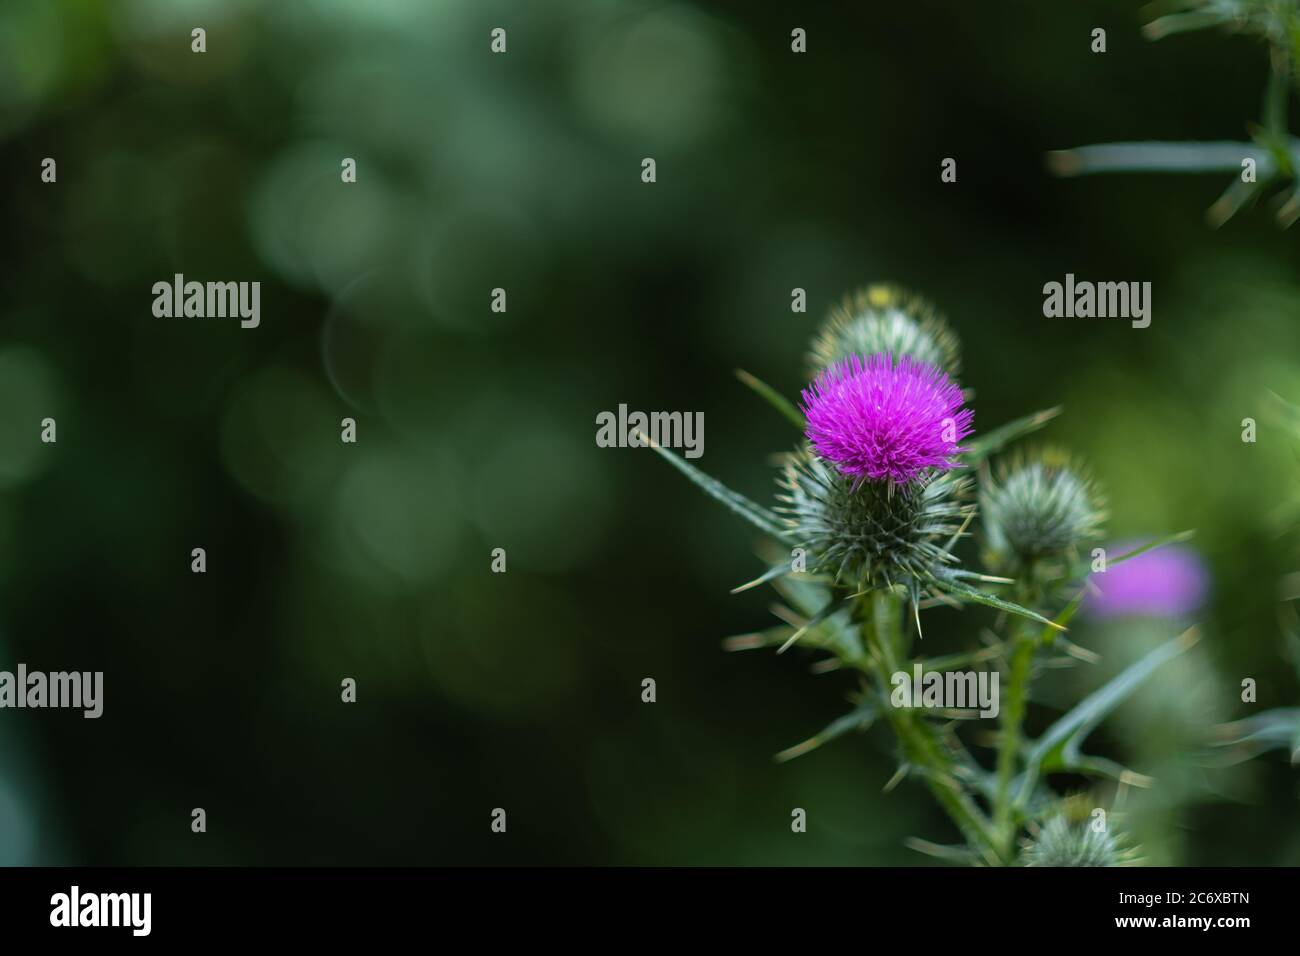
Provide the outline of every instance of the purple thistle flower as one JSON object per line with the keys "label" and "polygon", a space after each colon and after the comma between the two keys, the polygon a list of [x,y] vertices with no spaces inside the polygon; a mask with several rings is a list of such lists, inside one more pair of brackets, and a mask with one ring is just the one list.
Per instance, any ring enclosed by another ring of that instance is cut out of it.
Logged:
{"label": "purple thistle flower", "polygon": [[801,395],[801,405],[806,417],[806,435],[818,455],[849,477],[906,484],[927,468],[954,469],[960,441],[970,434],[974,412],[962,407],[962,392],[942,370],[906,356],[896,364],[889,353],[878,353],[864,359],[856,354],[822,372]]}
{"label": "purple thistle flower", "polygon": [[[1189,549],[1172,546],[1165,546],[1140,555],[1089,578],[1099,593],[1089,595],[1083,606],[1096,618],[1135,616],[1168,617],[1179,618],[1194,612],[1204,603],[1209,588],[1209,575],[1199,556]],[[1129,543],[1116,545],[1110,552],[1121,555],[1135,546]]]}

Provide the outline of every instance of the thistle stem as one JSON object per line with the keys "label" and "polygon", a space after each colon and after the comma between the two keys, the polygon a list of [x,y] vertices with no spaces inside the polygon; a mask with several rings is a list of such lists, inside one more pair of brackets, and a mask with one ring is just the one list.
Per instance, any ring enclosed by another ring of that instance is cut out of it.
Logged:
{"label": "thistle stem", "polygon": [[956,776],[952,756],[931,724],[915,709],[890,706],[888,689],[893,674],[903,670],[903,600],[894,590],[876,589],[865,594],[859,607],[865,642],[872,652],[860,665],[878,681],[884,701],[883,711],[900,744],[904,759],[922,775],[929,790],[963,835],[973,850],[990,863],[1006,862],[998,850],[996,834],[987,817]]}
{"label": "thistle stem", "polygon": [[1289,52],[1285,46],[1275,44],[1270,51],[1270,71],[1263,102],[1263,123],[1270,134],[1280,143],[1285,143],[1288,135],[1286,118],[1291,80],[1291,65]]}
{"label": "thistle stem", "polygon": [[1000,855],[1009,860],[1014,856],[1016,835],[1018,828],[1012,813],[1011,785],[1023,739],[1023,725],[1033,656],[1037,643],[1037,636],[1022,626],[1013,644],[1009,660],[1008,680],[1001,713],[1002,717],[997,760],[993,826],[996,831]]}
{"label": "thistle stem", "polygon": [[1290,138],[1287,128],[1287,115],[1290,91],[1292,84],[1292,68],[1290,52],[1286,46],[1274,44],[1270,52],[1270,73],[1263,100],[1263,124],[1267,134],[1267,142],[1279,167],[1288,175],[1292,174],[1295,163],[1290,148]]}

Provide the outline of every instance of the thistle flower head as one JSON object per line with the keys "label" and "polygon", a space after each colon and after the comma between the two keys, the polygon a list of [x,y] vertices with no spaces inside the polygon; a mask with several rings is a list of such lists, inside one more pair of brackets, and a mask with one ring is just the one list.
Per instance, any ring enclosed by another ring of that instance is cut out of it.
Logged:
{"label": "thistle flower head", "polygon": [[986,479],[981,494],[981,507],[988,546],[992,554],[991,563],[1004,568],[1030,564],[1042,558],[1055,558],[1071,553],[1099,535],[1105,516],[1099,494],[1083,469],[1062,452],[1048,449],[1014,459],[1000,468],[997,476]]}
{"label": "thistle flower head", "polygon": [[892,285],[876,284],[850,295],[832,309],[828,318],[812,344],[809,359],[814,375],[855,355],[865,357],[886,351],[898,359],[909,356],[922,363],[938,367],[954,377],[959,371],[959,345],[956,337],[939,314],[922,298]]}
{"label": "thistle flower head", "polygon": [[906,356],[898,362],[887,352],[865,358],[855,355],[823,371],[802,394],[802,406],[807,422],[806,434],[817,454],[834,465],[845,476],[902,485],[914,481],[928,469],[947,470],[955,467],[960,442],[970,433],[974,412],[963,408],[961,390],[939,369]]}
{"label": "thistle flower head", "polygon": [[1088,822],[1073,825],[1064,814],[1057,814],[1042,825],[1036,837],[1023,852],[1021,860],[1025,866],[1046,867],[1104,867],[1133,865],[1137,853],[1117,839],[1106,829],[1098,831]]}
{"label": "thistle flower head", "polygon": [[806,448],[788,458],[780,481],[783,491],[778,509],[791,531],[791,537],[808,551],[808,570],[859,587],[905,583],[915,591],[929,581],[936,566],[954,560],[945,548],[945,541],[958,533],[974,508],[968,501],[972,481],[949,473],[932,471],[904,487],[865,483],[860,486]]}

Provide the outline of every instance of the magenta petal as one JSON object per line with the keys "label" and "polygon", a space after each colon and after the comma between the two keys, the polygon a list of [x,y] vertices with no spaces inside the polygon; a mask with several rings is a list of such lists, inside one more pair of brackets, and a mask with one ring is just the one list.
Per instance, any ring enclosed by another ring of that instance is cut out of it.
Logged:
{"label": "magenta petal", "polygon": [[905,484],[927,469],[947,470],[955,467],[961,441],[970,434],[974,412],[963,408],[961,389],[941,370],[906,356],[896,364],[887,352],[864,358],[856,355],[823,371],[800,397],[807,424],[806,435],[818,455],[846,475]]}

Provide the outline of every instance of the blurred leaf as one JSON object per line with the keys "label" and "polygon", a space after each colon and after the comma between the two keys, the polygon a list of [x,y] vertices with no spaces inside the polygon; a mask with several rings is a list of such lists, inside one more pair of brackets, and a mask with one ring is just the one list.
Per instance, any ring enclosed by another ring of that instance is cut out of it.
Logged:
{"label": "blurred leaf", "polygon": [[1289,229],[1300,217],[1300,183],[1298,183],[1281,196],[1276,209],[1275,216],[1281,229]]}
{"label": "blurred leaf", "polygon": [[1017,419],[970,440],[960,458],[966,465],[972,465],[1014,441],[1039,429],[1061,413],[1062,408],[1058,406]]}
{"label": "blurred leaf", "polygon": [[1290,431],[1293,438],[1300,439],[1300,408],[1271,390],[1267,391],[1271,403],[1268,409],[1270,419],[1281,423]]}
{"label": "blurred leaf", "polygon": [[1268,182],[1263,179],[1247,182],[1236,176],[1220,196],[1209,208],[1206,213],[1207,222],[1213,228],[1218,228],[1223,225],[1240,211],[1258,199]]}
{"label": "blurred leaf", "polygon": [[940,845],[915,837],[909,837],[904,840],[904,845],[920,853],[958,865],[968,866],[976,864],[979,860],[979,855],[966,846],[956,846]]}
{"label": "blurred leaf", "polygon": [[1300,765],[1300,707],[1271,709],[1245,719],[1222,725],[1215,730],[1215,742],[1216,746],[1240,748],[1243,752],[1238,760],[1244,760],[1272,750],[1283,749],[1288,751],[1291,763]]}
{"label": "blurred leaf", "polygon": [[1146,24],[1141,30],[1148,40],[1158,40],[1175,34],[1216,27],[1232,25],[1236,19],[1243,15],[1244,11],[1240,3],[1219,1],[1214,8],[1175,13],[1160,17]]}
{"label": "blurred leaf", "polygon": [[832,593],[832,589],[824,584],[821,578],[801,574],[790,574],[775,580],[774,589],[806,616],[815,613],[816,609],[825,605]]}
{"label": "blurred leaf", "polygon": [[1216,142],[1121,142],[1090,145],[1072,149],[1049,152],[1047,156],[1048,167],[1055,175],[1064,177],[1108,173],[1155,172],[1189,174],[1232,171],[1240,174],[1243,158],[1255,159],[1257,178],[1266,179],[1276,173],[1276,164],[1268,151],[1252,143],[1220,141]]}
{"label": "blurred leaf", "polygon": [[944,592],[970,602],[983,605],[1014,614],[1039,622],[1052,629],[1065,630],[1065,628],[1049,620],[1036,612],[1012,602],[972,587],[959,580],[944,569],[940,569],[935,572],[935,580]]}
{"label": "blurred leaf", "polygon": [[999,642],[973,651],[961,652],[930,658],[918,658],[913,661],[919,664],[927,671],[944,671],[957,669],[999,658],[1006,652],[1006,644]]}
{"label": "blurred leaf", "polygon": [[637,435],[640,440],[680,471],[707,494],[726,505],[730,510],[744,518],[755,527],[780,540],[786,540],[786,533],[780,526],[780,521],[777,516],[724,485],[693,466],[684,459],[667,451],[638,430]]}
{"label": "blurred leaf", "polygon": [[1086,593],[1086,589],[1081,589],[1078,593],[1056,616],[1053,621],[1053,626],[1045,626],[1039,637],[1039,644],[1050,644],[1054,642],[1059,631],[1064,630],[1068,624],[1073,618],[1079,609]]}
{"label": "blurred leaf", "polygon": [[1063,772],[1110,779],[1127,785],[1148,788],[1154,784],[1153,778],[1136,772],[1112,760],[1105,758],[1077,754],[1070,758],[1063,754],[1057,759],[1046,762],[1042,768],[1044,772]]}
{"label": "blurred leaf", "polygon": [[1137,557],[1145,553],[1170,544],[1186,542],[1195,536],[1195,529],[1190,529],[1159,538],[1125,553],[1117,557],[1107,559],[1107,566],[1113,566]]}
{"label": "blurred leaf", "polygon": [[783,643],[794,629],[790,626],[777,626],[762,631],[746,633],[725,638],[722,643],[723,649],[730,652],[759,649],[771,646],[778,646]]}
{"label": "blurred leaf", "polygon": [[816,735],[777,754],[774,759],[778,762],[783,763],[810,752],[828,742],[855,730],[867,730],[880,714],[880,704],[874,699],[866,699],[852,712],[838,718]]}
{"label": "blurred leaf", "polygon": [[1122,703],[1156,670],[1194,645],[1200,637],[1193,627],[1178,637],[1159,646],[1131,665],[1102,687],[1091,694],[1049,727],[1030,749],[1018,803],[1023,803],[1043,771],[1088,766],[1095,770],[1101,765],[1097,759],[1081,756],[1079,747],[1096,726]]}
{"label": "blurred leaf", "polygon": [[[833,614],[820,623],[811,633],[818,636],[820,645],[846,661],[858,661],[864,654],[859,628],[853,624],[850,608],[843,608],[837,613]],[[823,579],[801,573],[784,575],[774,582],[774,589],[805,618],[810,617],[832,600],[833,591],[823,583]]]}
{"label": "blurred leaf", "polygon": [[801,627],[793,633],[778,650],[778,654],[784,653],[791,646],[807,633],[823,623],[839,610],[843,609],[846,605],[845,599],[835,598],[830,601]]}
{"label": "blurred leaf", "polygon": [[730,593],[737,594],[751,589],[786,574],[792,573],[789,563],[782,563],[773,566],[756,578],[732,589]]}

